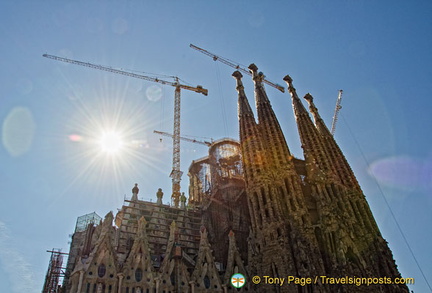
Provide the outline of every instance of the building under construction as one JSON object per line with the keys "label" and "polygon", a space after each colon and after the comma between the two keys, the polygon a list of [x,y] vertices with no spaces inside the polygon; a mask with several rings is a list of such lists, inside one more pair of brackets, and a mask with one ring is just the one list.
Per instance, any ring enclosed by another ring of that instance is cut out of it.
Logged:
{"label": "building under construction", "polygon": [[[391,252],[381,234],[358,182],[333,136],[321,118],[310,94],[305,95],[313,120],[297,95],[291,77],[285,76],[291,98],[305,159],[293,158],[263,85],[264,76],[252,64],[250,68],[254,84],[257,121],[246,96],[241,73],[237,71],[233,74],[238,95],[239,141],[224,139],[212,143],[207,157],[195,160],[190,166],[188,175],[190,179],[188,200],[183,193],[174,205],[163,204],[164,191],[155,189],[156,202],[140,201],[137,183],[116,216],[109,212],[102,221],[89,221],[74,232],[61,293],[109,293],[236,292],[408,292],[407,286],[383,282],[369,286],[358,286],[354,284],[329,284],[322,281],[311,284],[272,284],[265,282],[254,284],[250,279],[255,276],[313,278],[320,276],[394,279],[400,276]],[[241,288],[231,283],[231,278],[236,272],[246,276]]]}

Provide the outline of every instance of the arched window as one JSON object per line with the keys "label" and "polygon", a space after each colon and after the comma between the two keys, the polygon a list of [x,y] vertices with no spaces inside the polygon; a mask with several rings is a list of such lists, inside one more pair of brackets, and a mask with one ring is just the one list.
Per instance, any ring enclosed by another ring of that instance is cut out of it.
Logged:
{"label": "arched window", "polygon": [[100,278],[104,277],[104,276],[106,273],[106,266],[104,264],[100,264],[98,268],[98,275]]}
{"label": "arched window", "polygon": [[204,284],[206,289],[209,289],[211,284],[210,283],[210,278],[206,275],[204,278]]}
{"label": "arched window", "polygon": [[143,276],[143,272],[141,268],[137,268],[135,271],[135,278],[137,282],[140,282],[141,281]]}
{"label": "arched window", "polygon": [[176,280],[174,272],[170,275],[170,280],[172,285],[175,286],[176,282]]}

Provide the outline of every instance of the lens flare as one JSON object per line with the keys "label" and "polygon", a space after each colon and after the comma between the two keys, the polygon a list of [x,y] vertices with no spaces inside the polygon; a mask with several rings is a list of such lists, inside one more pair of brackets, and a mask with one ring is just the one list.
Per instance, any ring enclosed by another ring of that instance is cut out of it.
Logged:
{"label": "lens flare", "polygon": [[109,131],[103,133],[99,140],[99,144],[101,148],[101,150],[109,154],[118,154],[122,149],[124,144],[122,140],[122,138],[120,134],[114,131]]}

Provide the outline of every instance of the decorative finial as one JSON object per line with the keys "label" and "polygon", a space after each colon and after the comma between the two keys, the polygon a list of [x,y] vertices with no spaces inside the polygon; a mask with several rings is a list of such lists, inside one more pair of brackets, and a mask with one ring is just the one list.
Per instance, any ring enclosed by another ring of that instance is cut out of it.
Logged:
{"label": "decorative finial", "polygon": [[292,81],[293,81],[291,77],[288,75],[286,75],[283,79],[285,82],[291,86],[292,85]]}
{"label": "decorative finial", "polygon": [[309,93],[307,93],[304,97],[304,99],[310,103],[313,102],[313,98],[311,94]]}
{"label": "decorative finial", "polygon": [[253,63],[249,65],[248,70],[249,68],[252,73],[256,73],[258,71],[258,67]]}
{"label": "decorative finial", "polygon": [[236,79],[237,83],[236,90],[239,92],[245,89],[244,88],[244,87],[242,83],[242,80],[241,80],[243,76],[239,71],[236,71],[231,75]]}
{"label": "decorative finial", "polygon": [[244,76],[239,72],[241,71],[236,71],[231,75],[238,80],[239,80]]}

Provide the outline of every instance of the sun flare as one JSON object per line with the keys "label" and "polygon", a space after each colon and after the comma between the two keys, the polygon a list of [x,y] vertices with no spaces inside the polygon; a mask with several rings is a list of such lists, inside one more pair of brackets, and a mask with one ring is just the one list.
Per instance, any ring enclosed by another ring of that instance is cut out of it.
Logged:
{"label": "sun flare", "polygon": [[64,162],[71,175],[69,187],[76,184],[90,188],[97,194],[103,194],[98,191],[108,187],[113,198],[123,193],[125,186],[129,186],[132,179],[146,172],[168,173],[165,168],[164,162],[168,160],[162,158],[169,154],[166,148],[160,144],[154,144],[151,140],[153,136],[146,137],[152,131],[159,120],[158,111],[160,105],[148,100],[143,101],[141,94],[128,90],[128,87],[116,86],[114,82],[107,85],[101,84],[97,92],[87,92],[85,99],[80,96],[72,100],[72,111],[66,125],[67,141],[67,155]]}
{"label": "sun flare", "polygon": [[107,131],[102,134],[99,140],[99,145],[102,151],[106,153],[114,155],[115,154],[119,154],[123,148],[124,142],[123,144],[122,136],[118,133],[114,131]]}

